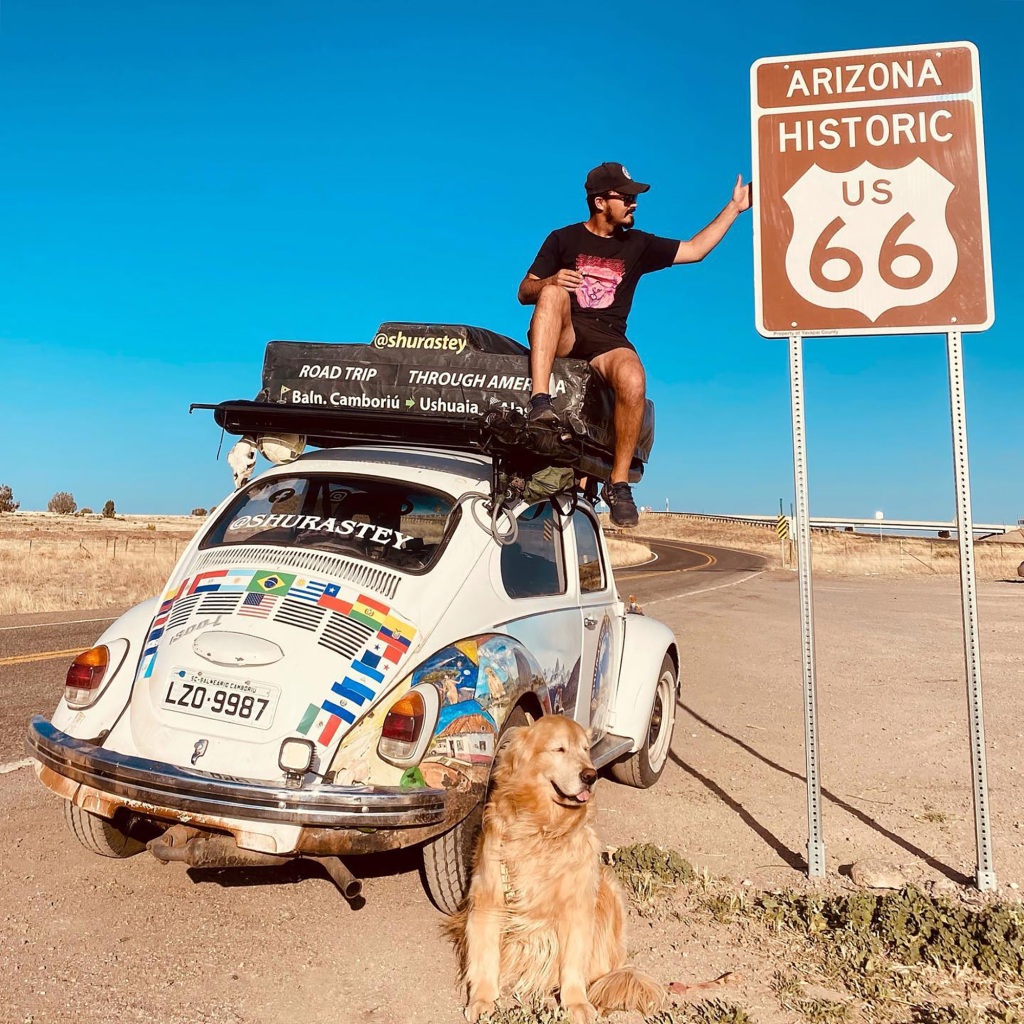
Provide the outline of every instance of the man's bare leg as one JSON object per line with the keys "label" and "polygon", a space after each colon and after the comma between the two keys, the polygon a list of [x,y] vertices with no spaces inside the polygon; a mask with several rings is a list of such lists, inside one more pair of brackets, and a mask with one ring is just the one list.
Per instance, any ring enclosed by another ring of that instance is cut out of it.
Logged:
{"label": "man's bare leg", "polygon": [[618,348],[601,354],[592,359],[591,365],[612,387],[615,398],[613,419],[616,439],[613,464],[610,479],[611,483],[628,482],[629,470],[640,434],[645,406],[645,372],[636,351],[628,348]]}
{"label": "man's bare leg", "polygon": [[530,363],[533,395],[548,394],[554,358],[568,355],[576,341],[572,325],[569,293],[565,288],[554,285],[545,285],[538,296],[528,334],[531,352]]}

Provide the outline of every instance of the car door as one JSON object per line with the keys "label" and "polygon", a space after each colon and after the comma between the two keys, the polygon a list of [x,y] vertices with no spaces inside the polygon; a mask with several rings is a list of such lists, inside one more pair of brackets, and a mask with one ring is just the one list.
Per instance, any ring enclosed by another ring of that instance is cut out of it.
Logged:
{"label": "car door", "polygon": [[605,563],[598,534],[599,526],[589,511],[577,506],[572,515],[571,522],[582,636],[582,654],[576,719],[590,730],[592,744],[597,742],[607,732],[610,703],[615,691],[614,673],[618,662],[621,622],[618,612],[618,602],[610,566]]}
{"label": "car door", "polygon": [[506,606],[509,618],[497,624],[500,631],[520,640],[535,662],[523,677],[535,676],[544,682],[553,712],[577,717],[577,706],[587,700],[581,680],[581,622],[574,581],[567,571],[567,554],[573,548],[567,522],[551,500],[530,505],[517,516],[517,532],[514,540],[502,546],[496,560],[501,589],[507,597]]}

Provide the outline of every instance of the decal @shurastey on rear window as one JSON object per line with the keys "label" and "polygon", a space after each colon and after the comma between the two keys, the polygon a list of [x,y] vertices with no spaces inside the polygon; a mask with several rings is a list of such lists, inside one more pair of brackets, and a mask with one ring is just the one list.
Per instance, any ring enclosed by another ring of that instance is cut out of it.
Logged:
{"label": "decal @shurastey on rear window", "polygon": [[393,481],[345,476],[312,474],[308,476],[280,477],[255,483],[235,499],[202,543],[203,548],[239,545],[268,545],[311,549],[376,561],[399,570],[417,572],[431,567],[446,540],[446,525],[454,503],[449,496]]}

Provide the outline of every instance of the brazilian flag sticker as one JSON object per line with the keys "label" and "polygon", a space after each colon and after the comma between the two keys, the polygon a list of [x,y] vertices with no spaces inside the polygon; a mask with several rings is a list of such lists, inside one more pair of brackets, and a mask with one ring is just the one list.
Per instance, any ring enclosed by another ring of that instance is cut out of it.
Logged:
{"label": "brazilian flag sticker", "polygon": [[273,572],[256,572],[247,588],[247,592],[254,592],[282,596],[286,595],[296,576],[292,574]]}

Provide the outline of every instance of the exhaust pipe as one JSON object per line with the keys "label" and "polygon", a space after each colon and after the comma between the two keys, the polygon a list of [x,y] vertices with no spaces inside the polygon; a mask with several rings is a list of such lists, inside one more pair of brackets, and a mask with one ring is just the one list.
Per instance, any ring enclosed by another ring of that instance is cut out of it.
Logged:
{"label": "exhaust pipe", "polygon": [[274,855],[239,847],[233,837],[207,834],[188,826],[174,825],[161,836],[150,841],[147,845],[150,852],[162,863],[175,862],[202,869],[273,866],[280,866],[296,859],[305,859],[320,863],[346,900],[352,902],[361,895],[362,884],[338,857]]}
{"label": "exhaust pipe", "polygon": [[315,860],[323,866],[325,870],[347,901],[351,902],[360,896],[362,888],[361,881],[356,878],[339,857],[310,857],[309,860]]}
{"label": "exhaust pipe", "polygon": [[233,838],[224,836],[206,836],[200,835],[190,838],[181,844],[166,842],[163,836],[150,842],[149,849],[158,859],[166,863],[177,862],[201,869],[283,865],[293,858],[267,854],[238,847]]}

